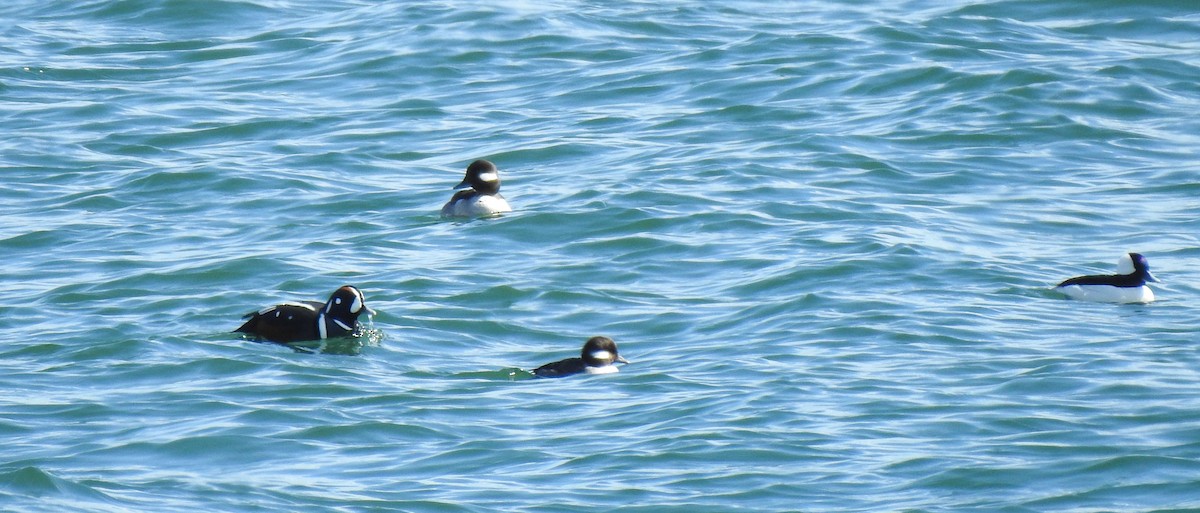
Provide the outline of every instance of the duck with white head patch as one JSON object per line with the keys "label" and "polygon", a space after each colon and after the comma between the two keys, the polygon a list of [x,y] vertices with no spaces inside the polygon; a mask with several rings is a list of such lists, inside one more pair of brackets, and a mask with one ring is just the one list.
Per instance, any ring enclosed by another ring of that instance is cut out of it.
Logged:
{"label": "duck with white head patch", "polygon": [[325,339],[352,335],[359,327],[358,318],[364,312],[374,316],[374,311],[365,305],[365,299],[361,291],[354,286],[346,285],[336,290],[325,303],[314,301],[288,302],[268,307],[246,315],[247,321],[235,331],[252,335],[257,339],[280,343],[284,343]]}
{"label": "duck with white head patch", "polygon": [[602,374],[615,373],[620,370],[613,364],[617,362],[629,364],[630,362],[623,357],[619,355],[616,344],[611,338],[600,336],[595,336],[586,341],[581,352],[581,357],[575,358],[570,358],[540,366],[532,371],[536,376],[546,378],[555,378],[584,373],[589,374]]}
{"label": "duck with white head patch", "polygon": [[1074,299],[1088,301],[1126,303],[1148,303],[1155,300],[1153,291],[1145,283],[1160,281],[1151,274],[1147,260],[1143,255],[1136,253],[1127,253],[1118,260],[1118,275],[1091,275],[1072,278],[1064,281],[1054,288]]}
{"label": "duck with white head patch", "polygon": [[446,217],[477,217],[490,216],[513,211],[504,197],[499,193],[500,181],[498,170],[492,162],[480,159],[475,161],[468,166],[464,179],[453,189],[467,189],[456,192],[441,210],[441,216]]}

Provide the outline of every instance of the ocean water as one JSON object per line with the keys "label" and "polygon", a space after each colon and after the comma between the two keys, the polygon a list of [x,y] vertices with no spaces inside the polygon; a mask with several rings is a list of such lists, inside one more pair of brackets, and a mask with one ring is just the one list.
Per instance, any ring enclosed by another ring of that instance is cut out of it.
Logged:
{"label": "ocean water", "polygon": [[[1187,2],[1045,1],[755,2],[382,2],[331,0],[18,0],[0,5],[0,412],[0,510],[19,512],[239,512],[910,511],[1194,511],[1200,509],[1200,69],[1200,9]],[[358,285],[376,311],[367,336],[327,344],[314,354],[233,336],[244,313],[284,300],[322,300],[342,283]],[[1049,287],[1074,275],[1108,273],[1127,250],[1144,253],[1160,279],[1152,305],[1115,305],[1067,301]],[[513,213],[492,219],[449,221],[437,216],[468,163],[481,157],[498,163]],[[615,375],[532,380],[526,370],[576,353],[591,335],[610,335],[632,362]]]}

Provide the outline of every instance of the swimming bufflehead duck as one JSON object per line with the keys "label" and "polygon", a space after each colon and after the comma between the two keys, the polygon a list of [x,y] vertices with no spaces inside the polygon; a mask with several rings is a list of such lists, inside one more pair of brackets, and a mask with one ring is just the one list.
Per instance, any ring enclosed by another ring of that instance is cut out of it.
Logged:
{"label": "swimming bufflehead duck", "polygon": [[613,362],[629,363],[629,361],[619,355],[615,341],[601,335],[589,339],[582,348],[581,357],[567,359],[547,364],[537,368],[533,372],[537,377],[552,378],[563,377],[581,373],[594,374],[602,374],[615,373],[619,371]]}
{"label": "swimming bufflehead duck", "polygon": [[470,188],[456,193],[443,207],[440,214],[444,217],[473,217],[488,216],[513,211],[499,191],[500,187],[500,180],[497,168],[492,162],[480,159],[470,164],[467,169],[464,179],[454,189]]}
{"label": "swimming bufflehead duck", "polygon": [[290,302],[268,307],[246,315],[249,320],[233,331],[253,335],[256,339],[282,343],[324,339],[350,335],[359,327],[358,318],[363,312],[373,315],[375,312],[366,306],[364,297],[361,291],[355,287],[347,285],[336,290],[325,303],[313,301]]}
{"label": "swimming bufflehead duck", "polygon": [[1118,275],[1091,275],[1072,278],[1064,281],[1054,288],[1074,299],[1089,301],[1127,303],[1148,303],[1154,301],[1154,293],[1145,283],[1160,281],[1150,273],[1148,262],[1143,255],[1136,253],[1129,253],[1118,259]]}

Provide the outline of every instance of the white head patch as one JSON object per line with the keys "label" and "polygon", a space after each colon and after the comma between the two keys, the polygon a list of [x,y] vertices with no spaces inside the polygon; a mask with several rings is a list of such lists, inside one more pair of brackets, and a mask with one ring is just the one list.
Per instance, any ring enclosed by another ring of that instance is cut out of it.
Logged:
{"label": "white head patch", "polygon": [[1118,261],[1118,274],[1129,274],[1134,272],[1135,268],[1131,257],[1127,253],[1122,255]]}
{"label": "white head patch", "polygon": [[614,357],[611,352],[604,350],[598,350],[590,353],[591,357],[598,360],[610,360]]}
{"label": "white head patch", "polygon": [[494,182],[498,180],[498,174],[495,172],[485,172],[478,175],[479,180],[486,182]]}

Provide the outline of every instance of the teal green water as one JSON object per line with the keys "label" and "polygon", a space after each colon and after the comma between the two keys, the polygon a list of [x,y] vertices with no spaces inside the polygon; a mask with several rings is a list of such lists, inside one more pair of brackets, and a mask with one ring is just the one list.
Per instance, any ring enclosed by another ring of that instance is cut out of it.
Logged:
{"label": "teal green water", "polygon": [[[1200,509],[1200,271],[1200,10],[1185,2],[1028,1],[786,2],[480,2],[416,4],[327,0],[12,1],[0,7],[0,249],[5,261],[0,287],[0,510],[29,512],[360,511],[456,512],[695,511],[1192,511]],[[370,336],[307,354],[232,336],[242,314],[282,300],[320,300],[344,283],[357,284],[377,311]],[[1160,279],[1152,305],[1113,305],[1068,301],[1048,288],[1071,275],[1109,273],[1126,250],[1144,253]],[[514,214],[457,223],[436,215],[470,160],[496,161]],[[573,355],[590,335],[612,336],[632,363],[614,375],[533,381],[521,370]]]}

